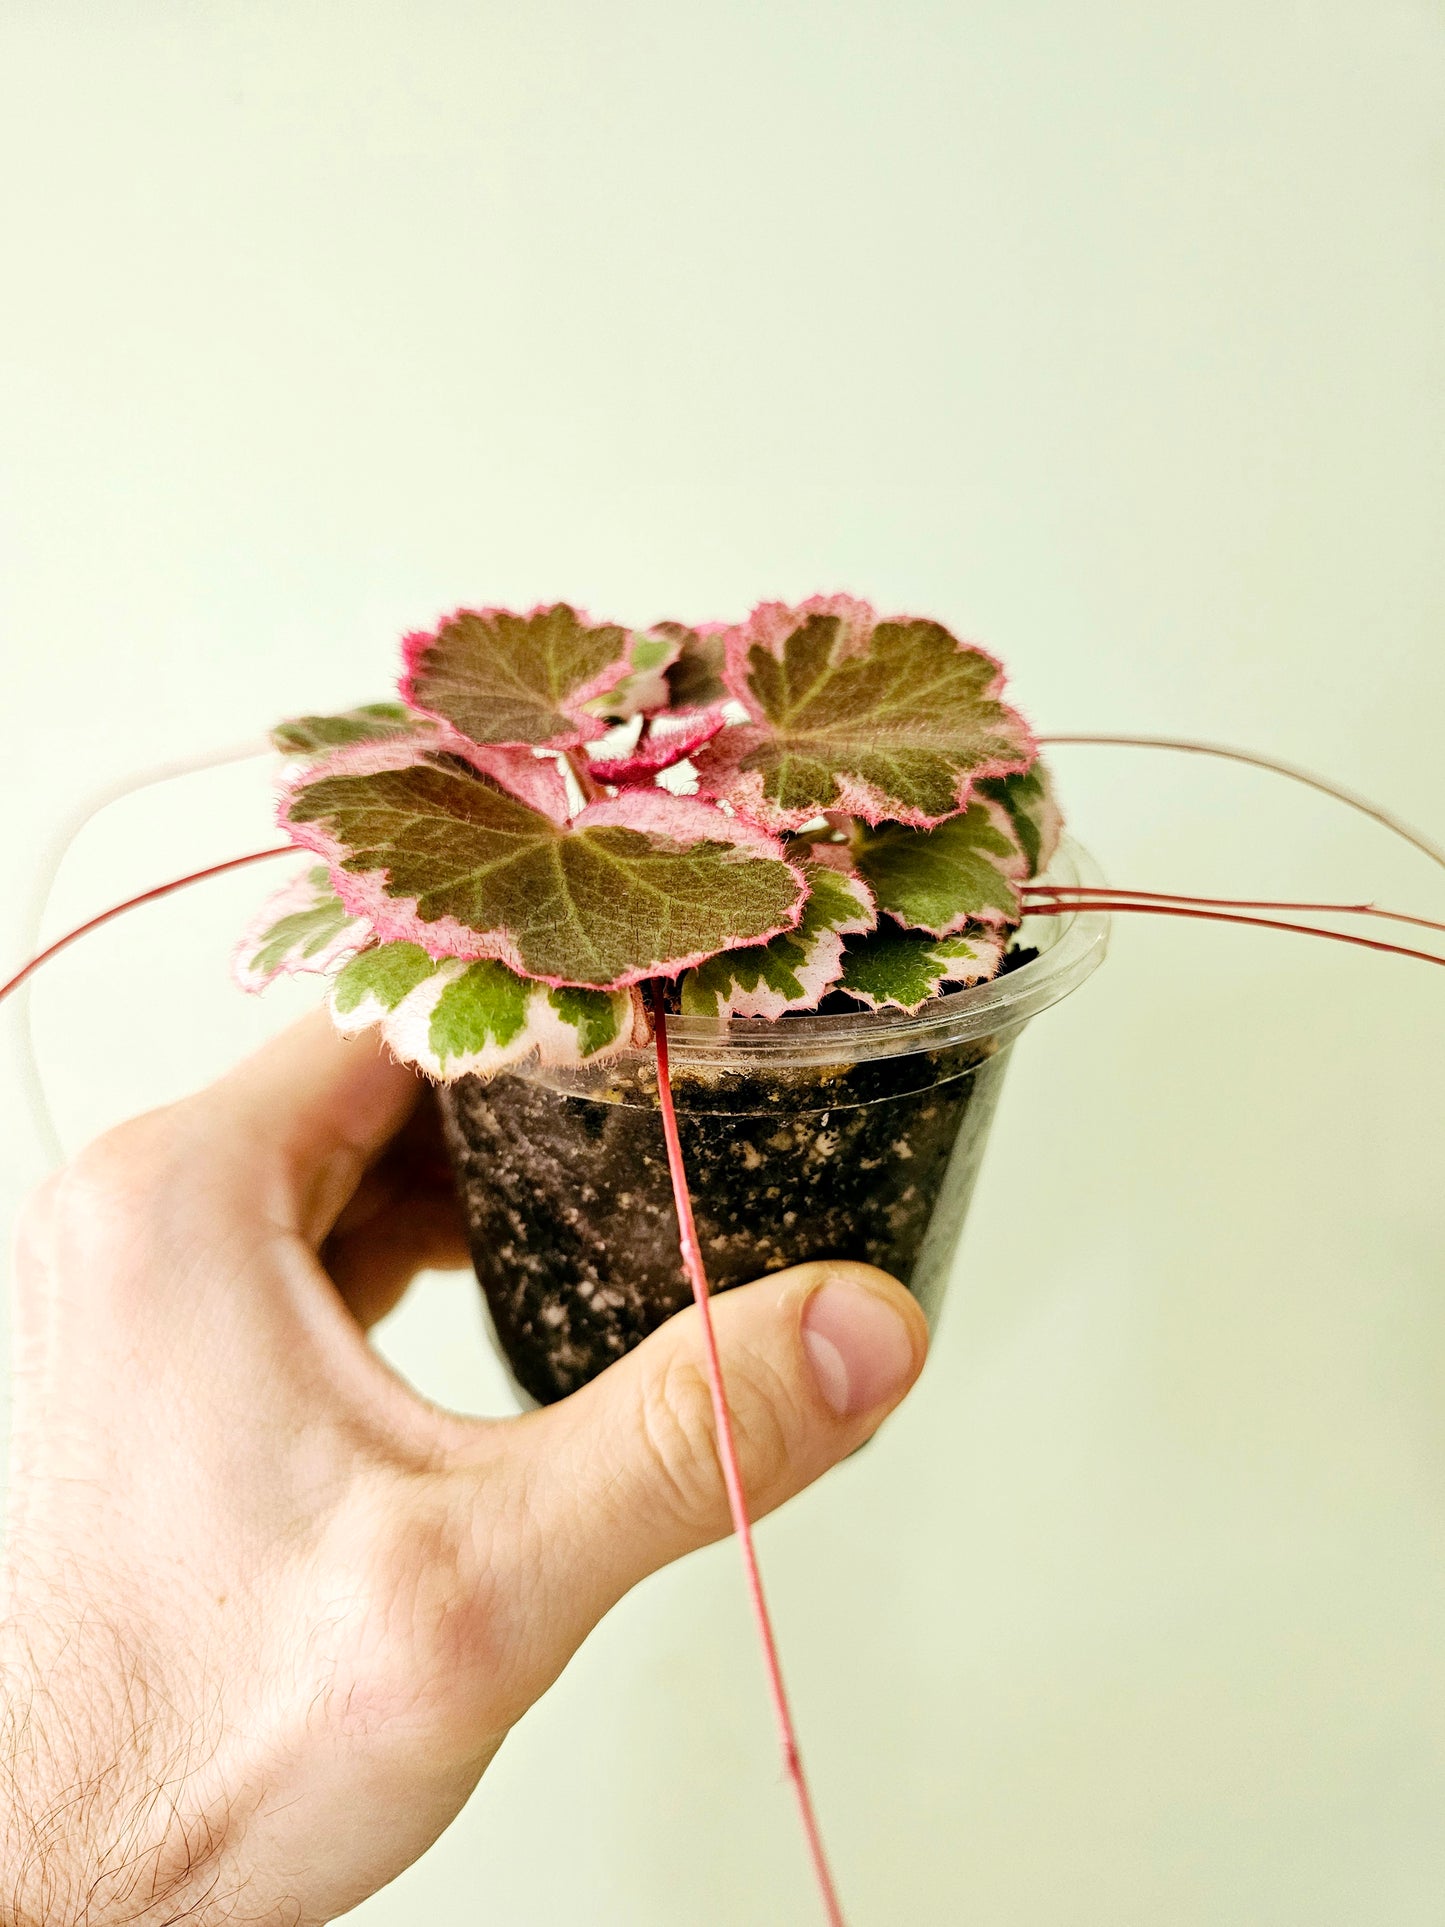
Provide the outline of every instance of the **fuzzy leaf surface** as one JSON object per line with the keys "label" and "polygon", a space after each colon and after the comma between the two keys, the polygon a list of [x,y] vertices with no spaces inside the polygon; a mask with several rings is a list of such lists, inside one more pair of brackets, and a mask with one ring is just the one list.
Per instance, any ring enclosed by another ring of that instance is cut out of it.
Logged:
{"label": "fuzzy leaf surface", "polygon": [[410,706],[447,724],[477,744],[521,744],[560,749],[576,747],[605,733],[608,719],[620,719],[666,701],[665,672],[681,645],[668,638],[592,621],[569,605],[562,602],[521,613],[494,608],[458,611],[431,633],[414,633],[404,638],[401,695]]}
{"label": "fuzzy leaf surface", "polygon": [[281,722],[271,733],[273,745],[285,755],[317,755],[356,744],[397,740],[427,729],[426,723],[399,702],[377,702],[332,715],[307,715]]}
{"label": "fuzzy leaf surface", "polygon": [[324,865],[311,865],[266,900],[244,933],[233,958],[233,974],[242,988],[257,993],[282,974],[329,971],[339,959],[359,949],[370,940],[369,925],[349,913],[331,885],[329,872]]}
{"label": "fuzzy leaf surface", "polygon": [[683,714],[662,713],[650,719],[649,726],[630,748],[616,755],[589,757],[590,772],[598,780],[609,785],[622,785],[644,781],[688,758],[723,727],[723,716],[715,711],[700,711]]}
{"label": "fuzzy leaf surface", "polygon": [[927,830],[895,824],[855,828],[856,865],[872,888],[879,907],[907,927],[944,938],[973,921],[989,924],[1016,923],[1022,911],[1018,885],[1029,873],[1027,859],[1014,836],[1009,817],[983,800],[975,800],[962,812]]}
{"label": "fuzzy leaf surface", "polygon": [[592,805],[569,823],[560,823],[451,758],[395,756],[393,768],[378,750],[362,770],[342,756],[331,768],[305,772],[282,803],[281,822],[293,838],[326,858],[339,894],[353,913],[371,920],[380,939],[416,942],[433,955],[496,959],[521,974],[553,983],[614,990],[652,975],[673,975],[722,949],[768,940],[799,922],[806,892],[804,879],[773,838],[701,800],[641,789]]}
{"label": "fuzzy leaf surface", "polygon": [[678,646],[677,656],[666,672],[670,703],[677,710],[686,711],[719,708],[730,699],[730,691],[724,678],[727,624],[716,623],[693,626],[672,622],[655,624],[654,632],[674,640]]}
{"label": "fuzzy leaf surface", "polygon": [[680,998],[683,1015],[778,1018],[787,1011],[813,1008],[840,974],[844,935],[872,930],[877,918],[870,892],[860,878],[821,864],[803,863],[810,893],[799,925],[764,945],[728,950],[693,969],[682,980]]}
{"label": "fuzzy leaf surface", "polygon": [[331,990],[331,1009],[340,1029],[348,1033],[382,1020],[421,984],[436,974],[439,963],[418,945],[406,942],[372,944],[344,965],[337,974]]}
{"label": "fuzzy leaf surface", "polygon": [[1041,759],[1037,759],[1030,769],[1001,778],[985,778],[978,785],[978,793],[995,804],[1004,811],[1028,863],[1027,877],[1037,877],[1047,868],[1057,849],[1063,826],[1063,818],[1055,797],[1049,771]]}
{"label": "fuzzy leaf surface", "polygon": [[521,977],[494,960],[433,959],[416,944],[382,943],[354,958],[337,976],[331,992],[331,1011],[339,1030],[348,1035],[377,1024],[391,1052],[441,1082],[469,1073],[487,1077],[528,1058],[555,1065],[596,1061],[639,1039],[636,993],[552,988]]}
{"label": "fuzzy leaf surface", "polygon": [[1029,767],[1036,750],[1022,717],[1000,700],[1003,672],[991,655],[958,640],[938,622],[920,618],[878,619],[868,604],[840,596],[814,598],[800,605],[764,604],[726,638],[726,680],[751,720],[728,728],[701,752],[696,762],[704,788],[775,829],[798,828],[822,811],[841,809],[872,823],[890,819],[927,827],[963,807],[976,780]]}
{"label": "fuzzy leaf surface", "polygon": [[1006,934],[981,927],[939,939],[920,933],[882,929],[850,941],[845,950],[839,987],[872,1008],[897,1007],[912,1014],[947,984],[970,984],[991,979],[997,972],[1006,943]]}

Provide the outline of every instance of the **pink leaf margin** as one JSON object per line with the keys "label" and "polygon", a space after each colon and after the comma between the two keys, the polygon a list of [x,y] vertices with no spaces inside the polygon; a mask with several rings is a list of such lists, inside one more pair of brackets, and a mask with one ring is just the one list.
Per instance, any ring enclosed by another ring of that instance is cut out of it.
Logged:
{"label": "pink leaf margin", "polygon": [[320,949],[308,956],[288,954],[275,967],[263,971],[248,961],[262,946],[275,925],[288,916],[312,909],[317,892],[308,875],[309,865],[268,897],[248,922],[231,954],[232,977],[238,987],[250,994],[258,994],[283,975],[329,974],[336,966],[366,947],[372,939],[370,923],[355,916]]}
{"label": "pink leaf margin", "polygon": [[615,758],[589,760],[589,774],[606,785],[623,786],[644,782],[690,757],[723,729],[725,720],[719,709],[707,709],[682,712],[660,712],[652,719],[650,728],[630,752]]}

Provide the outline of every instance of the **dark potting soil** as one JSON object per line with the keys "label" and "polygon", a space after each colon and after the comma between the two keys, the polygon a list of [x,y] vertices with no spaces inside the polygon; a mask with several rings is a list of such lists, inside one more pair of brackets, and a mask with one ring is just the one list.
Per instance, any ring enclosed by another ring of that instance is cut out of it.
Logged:
{"label": "dark potting soil", "polygon": [[[809,1259],[836,1257],[870,1262],[908,1282],[932,1311],[918,1274],[939,1270],[926,1256],[942,1244],[945,1267],[964,1209],[1007,1055],[993,1039],[941,1050],[840,1065],[706,1076],[674,1066],[675,1105],[703,1258],[715,1292]],[[681,1261],[654,1075],[649,1068],[620,1075],[605,1097],[567,1095],[529,1077],[463,1078],[439,1091],[447,1137],[468,1218],[473,1258],[503,1350],[519,1383],[541,1403],[576,1390],[692,1299]],[[924,1245],[937,1206],[940,1225]]]}

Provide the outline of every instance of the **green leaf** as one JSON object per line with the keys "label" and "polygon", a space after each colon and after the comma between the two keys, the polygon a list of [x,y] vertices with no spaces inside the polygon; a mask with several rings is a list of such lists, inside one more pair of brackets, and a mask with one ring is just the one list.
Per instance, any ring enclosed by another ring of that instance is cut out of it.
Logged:
{"label": "green leaf", "polygon": [[569,823],[559,823],[454,760],[396,756],[397,767],[376,767],[384,752],[371,750],[366,770],[348,769],[345,752],[331,770],[309,771],[292,787],[281,817],[294,838],[325,857],[347,906],[371,921],[379,938],[415,942],[430,952],[498,960],[524,975],[553,983],[613,990],[653,975],[673,975],[720,950],[769,939],[798,922],[806,892],[802,875],[766,834],[698,799],[641,789],[590,806]]}
{"label": "green leaf", "polygon": [[549,988],[521,977],[494,960],[431,959],[414,944],[380,944],[357,958],[340,973],[332,989],[331,1012],[339,1030],[348,1036],[377,1024],[391,1053],[442,1082],[467,1074],[489,1076],[528,1059],[555,1065],[595,1061],[639,1039],[636,993]]}
{"label": "green leaf", "polygon": [[893,932],[882,929],[850,941],[845,950],[839,987],[872,1008],[895,1007],[913,1013],[949,983],[976,983],[996,975],[1006,942],[1003,933],[981,928],[939,939],[917,932]]}
{"label": "green leaf", "polygon": [[[337,1016],[349,1017],[366,1011],[362,1021],[373,1021],[395,1009],[417,986],[435,975],[439,963],[418,945],[406,941],[374,944],[351,960],[337,973],[332,992],[332,1009]],[[369,1013],[374,1005],[375,1017]]]}
{"label": "green leaf", "polygon": [[546,993],[546,1002],[560,1023],[575,1032],[578,1053],[585,1060],[617,1044],[624,1028],[628,1027],[633,1000],[625,994],[565,986],[549,988]]}
{"label": "green leaf", "polygon": [[776,829],[797,828],[824,810],[843,810],[873,823],[891,819],[928,827],[964,807],[974,781],[1028,767],[1036,751],[1022,718],[1000,700],[1003,672],[992,656],[957,639],[939,623],[914,617],[879,621],[868,604],[837,595],[815,598],[795,608],[766,603],[727,638],[727,681],[752,720],[724,730],[694,758],[702,788]]}
{"label": "green leaf", "polygon": [[917,829],[898,824],[855,827],[854,840],[856,866],[872,888],[879,906],[905,926],[941,937],[963,928],[968,922],[1017,923],[1022,909],[1017,883],[1027,872],[1027,862],[1012,834],[1008,817],[982,801],[974,801],[963,811],[931,829]]}
{"label": "green leaf", "polygon": [[474,743],[570,748],[604,735],[607,721],[621,719],[666,700],[665,670],[680,646],[666,637],[637,633],[616,624],[591,622],[568,604],[556,604],[521,614],[495,608],[459,611],[431,633],[411,634],[402,643],[406,669],[401,685],[403,697],[417,709],[454,727]]}
{"label": "green leaf", "polygon": [[280,723],[271,733],[273,745],[285,755],[313,755],[357,744],[393,740],[413,735],[429,726],[400,703],[379,702],[365,705],[335,715],[306,715]]}
{"label": "green leaf", "polygon": [[1046,870],[1057,848],[1064,821],[1053,792],[1051,775],[1040,758],[1030,769],[1001,778],[984,779],[978,785],[978,792],[1001,807],[1010,820],[1015,834],[1027,860],[1029,878],[1036,877]]}
{"label": "green leaf", "polygon": [[724,951],[686,974],[680,988],[682,1014],[723,1017],[740,1016],[778,1018],[787,1011],[814,1007],[840,974],[844,934],[869,930],[877,919],[868,890],[857,877],[816,862],[802,864],[810,890],[799,926],[764,945]]}
{"label": "green leaf", "polygon": [[360,948],[369,939],[369,927],[351,916],[332,887],[328,871],[324,865],[311,865],[268,899],[244,933],[233,960],[234,975],[242,987],[253,992],[263,989],[279,975],[329,970],[338,958]]}
{"label": "green leaf", "polygon": [[533,986],[501,964],[488,959],[470,962],[445,982],[429,1014],[428,1043],[443,1071],[452,1062],[477,1060],[514,1042],[526,1024],[527,1005]]}

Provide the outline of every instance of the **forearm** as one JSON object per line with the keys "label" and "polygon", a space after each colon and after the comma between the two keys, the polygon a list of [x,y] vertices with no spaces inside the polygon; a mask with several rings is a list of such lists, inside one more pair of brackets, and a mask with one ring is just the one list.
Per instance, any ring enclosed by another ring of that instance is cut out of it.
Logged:
{"label": "forearm", "polygon": [[37,1635],[12,1622],[0,1635],[0,1927],[177,1927],[230,1919],[236,1895],[224,1878],[227,1817],[223,1805],[197,1799],[197,1770],[214,1752],[214,1740],[186,1721],[152,1689],[143,1660],[115,1629],[92,1621],[60,1633],[50,1624]]}

